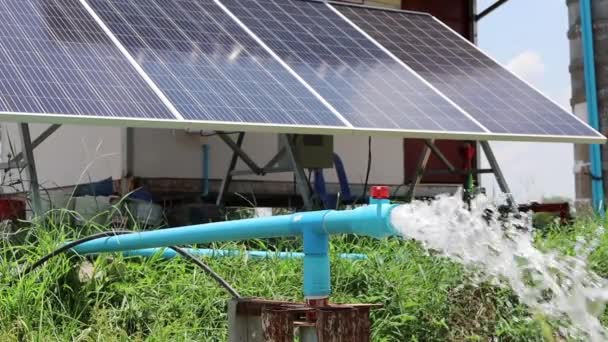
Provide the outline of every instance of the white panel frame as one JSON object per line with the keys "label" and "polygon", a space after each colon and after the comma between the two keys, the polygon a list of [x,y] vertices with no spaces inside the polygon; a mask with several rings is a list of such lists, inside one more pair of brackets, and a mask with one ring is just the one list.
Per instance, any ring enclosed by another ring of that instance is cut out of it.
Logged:
{"label": "white panel frame", "polygon": [[372,129],[335,126],[289,125],[258,123],[212,121],[177,120],[121,117],[107,117],[83,115],[73,115],[42,113],[22,113],[0,112],[0,121],[60,124],[92,125],[126,127],[179,129],[196,130],[236,131],[270,133],[303,134],[350,135],[363,136],[371,136],[401,138],[413,138],[455,140],[500,141],[558,142],[589,144],[595,144],[604,143],[606,139],[602,137],[574,136],[553,136],[511,135],[488,133],[460,132],[448,131],[407,131],[395,129]]}

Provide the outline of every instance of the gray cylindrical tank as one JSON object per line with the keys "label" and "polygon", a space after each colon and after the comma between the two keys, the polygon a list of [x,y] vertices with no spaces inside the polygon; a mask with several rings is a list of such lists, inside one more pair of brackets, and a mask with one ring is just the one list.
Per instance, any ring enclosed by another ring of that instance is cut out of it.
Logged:
{"label": "gray cylindrical tank", "polygon": [[[598,101],[600,117],[600,129],[605,135],[608,130],[608,0],[592,0],[595,58],[596,75],[598,90]],[[585,91],[585,83],[583,63],[583,52],[580,27],[580,5],[579,0],[567,0],[570,28],[568,32],[568,36],[570,43],[570,67],[572,90],[571,104],[576,115],[588,122]],[[575,152],[575,172],[576,200],[581,204],[590,203],[591,195],[591,180],[588,167],[589,159],[589,148],[585,145],[575,145]],[[606,146],[602,147],[603,158],[603,173],[607,176],[608,164],[608,150]],[[605,193],[608,193],[608,179],[604,180]]]}

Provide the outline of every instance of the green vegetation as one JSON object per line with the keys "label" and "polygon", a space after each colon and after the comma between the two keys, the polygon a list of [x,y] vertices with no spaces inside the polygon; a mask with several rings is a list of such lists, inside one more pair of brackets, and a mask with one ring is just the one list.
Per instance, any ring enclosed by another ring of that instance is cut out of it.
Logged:
{"label": "green vegetation", "polygon": [[[227,335],[225,314],[228,295],[196,267],[181,259],[165,261],[156,258],[144,259],[105,255],[91,259],[93,271],[85,276],[78,274],[84,259],[64,256],[57,257],[35,272],[21,279],[15,276],[18,264],[29,264],[58,246],[61,242],[105,229],[94,224],[76,229],[61,220],[53,220],[31,228],[35,232],[26,243],[5,243],[0,254],[0,341],[40,340],[113,341],[137,340],[170,341],[192,340],[203,341],[225,341]],[[391,239],[381,241],[352,237],[335,237],[332,241],[332,252],[368,253],[369,260],[353,261],[334,259],[332,263],[333,301],[347,303],[370,302],[385,305],[373,313],[373,341],[487,341],[494,337],[501,341],[535,341],[560,340],[556,323],[529,311],[519,303],[509,290],[489,285],[474,287],[468,282],[469,272],[460,266],[437,256],[430,256],[414,242]],[[301,260],[261,260],[233,257],[204,260],[244,295],[282,299],[301,300]],[[597,224],[591,221],[582,221],[571,227],[549,227],[539,238],[539,245],[545,248],[557,248],[566,253],[571,253],[577,236],[593,234]],[[220,248],[236,248],[294,250],[300,247],[299,241],[293,239],[272,240],[214,245]],[[591,264],[601,275],[608,276],[608,236],[591,257]]]}

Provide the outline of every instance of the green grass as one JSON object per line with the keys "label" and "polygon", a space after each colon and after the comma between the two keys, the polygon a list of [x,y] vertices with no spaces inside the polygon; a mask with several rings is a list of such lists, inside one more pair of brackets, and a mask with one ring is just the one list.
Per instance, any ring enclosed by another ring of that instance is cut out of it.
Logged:
{"label": "green grass", "polygon": [[[173,340],[224,341],[227,337],[226,304],[229,296],[201,271],[180,258],[168,261],[104,255],[91,259],[94,271],[90,280],[79,281],[78,270],[83,259],[64,256],[56,258],[37,271],[21,279],[14,276],[17,264],[30,263],[52,250],[60,243],[105,228],[93,225],[76,230],[66,223],[56,221],[30,227],[35,233],[26,244],[5,244],[0,255],[0,341],[60,341],[71,340],[82,341]],[[373,312],[373,341],[487,341],[493,338],[503,341],[545,341],[557,336],[556,324],[530,312],[508,290],[488,285],[476,287],[469,284],[467,270],[441,257],[430,256],[414,242],[397,239],[375,240],[350,236],[332,238],[332,252],[368,253],[369,259],[358,261],[332,259],[332,301],[344,303],[382,303],[383,307]],[[206,258],[206,262],[233,285],[242,295],[280,299],[301,300],[302,264],[300,260],[255,260],[242,257],[227,258]],[[582,220],[571,228],[549,228],[538,243],[543,248],[556,248],[571,254],[576,236],[592,234],[597,223]],[[219,245],[215,247],[296,250],[300,245],[296,238],[270,241],[259,240]],[[602,243],[591,257],[591,264],[601,275],[608,276],[608,237],[603,237]]]}

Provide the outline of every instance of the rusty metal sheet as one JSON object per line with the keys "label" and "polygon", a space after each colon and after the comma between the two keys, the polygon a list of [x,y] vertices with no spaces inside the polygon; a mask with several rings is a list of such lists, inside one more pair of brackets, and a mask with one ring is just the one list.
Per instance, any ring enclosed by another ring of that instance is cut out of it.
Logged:
{"label": "rusty metal sheet", "polygon": [[272,308],[263,308],[261,315],[263,333],[265,341],[270,342],[293,342],[294,336],[293,313],[286,309],[278,308],[280,309]]}

